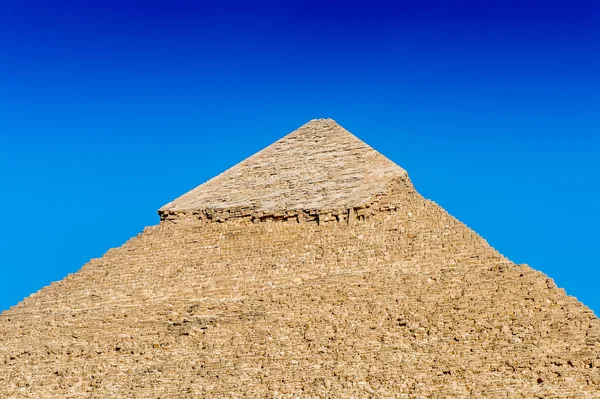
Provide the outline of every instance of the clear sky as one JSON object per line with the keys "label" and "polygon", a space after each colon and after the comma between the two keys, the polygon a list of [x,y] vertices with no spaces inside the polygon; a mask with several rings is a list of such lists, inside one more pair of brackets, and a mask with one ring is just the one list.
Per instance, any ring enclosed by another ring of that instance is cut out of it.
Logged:
{"label": "clear sky", "polygon": [[600,1],[378,1],[178,2],[3,0],[0,5],[0,207],[3,216],[0,234],[0,310],[9,308],[28,295],[78,269],[91,258],[121,244],[147,226],[158,223],[157,208],[250,155],[313,118],[331,117],[407,170],[417,189],[486,238],[495,248],[515,262],[526,263],[554,278],[558,285],[600,314],[600,189]]}

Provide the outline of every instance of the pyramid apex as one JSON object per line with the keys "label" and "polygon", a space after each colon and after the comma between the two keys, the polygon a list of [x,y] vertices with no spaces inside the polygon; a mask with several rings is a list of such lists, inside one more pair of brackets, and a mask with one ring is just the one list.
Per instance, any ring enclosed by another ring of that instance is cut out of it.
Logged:
{"label": "pyramid apex", "polygon": [[338,133],[342,132],[336,128],[341,128],[343,132],[347,134],[351,134],[351,133],[338,124],[336,121],[330,118],[319,118],[317,119],[312,119],[307,122],[296,130],[290,134],[305,132],[310,129],[314,129],[320,131],[324,134],[329,134],[337,132]]}
{"label": "pyramid apex", "polygon": [[330,118],[315,118],[317,119],[312,119],[305,124],[306,125],[321,125],[330,124],[332,123],[338,125],[336,121],[334,119]]}
{"label": "pyramid apex", "polygon": [[227,210],[234,214],[245,215],[258,212],[269,213],[294,210],[322,210],[345,209],[362,206],[374,196],[383,193],[390,181],[397,178],[407,178],[406,171],[385,157],[331,119],[323,118],[311,120],[286,136],[226,171],[162,207],[158,213],[162,216],[183,213],[211,213]]}

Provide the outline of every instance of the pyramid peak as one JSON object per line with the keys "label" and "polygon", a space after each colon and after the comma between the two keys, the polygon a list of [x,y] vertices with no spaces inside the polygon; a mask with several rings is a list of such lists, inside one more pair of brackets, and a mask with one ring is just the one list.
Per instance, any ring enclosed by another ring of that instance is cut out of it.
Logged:
{"label": "pyramid peak", "polygon": [[350,136],[357,139],[354,135],[344,128],[334,120],[330,118],[321,118],[317,119],[312,119],[288,135],[282,138],[282,140],[289,136],[296,135],[294,136],[303,135],[312,135],[316,138],[324,138],[332,135],[343,136]]}
{"label": "pyramid peak", "polygon": [[331,118],[314,118],[316,119],[312,119],[306,123],[309,124],[315,124],[332,122],[336,124],[338,123],[336,121]]}
{"label": "pyramid peak", "polygon": [[339,126],[339,125],[334,119],[328,118],[315,118],[317,119],[312,119],[309,121],[304,125],[302,126],[328,126],[335,125]]}
{"label": "pyramid peak", "polygon": [[383,193],[390,181],[399,178],[407,179],[406,171],[385,157],[331,119],[313,119],[269,146],[219,175],[162,207],[159,212],[162,218],[171,215],[194,212],[204,214],[225,211],[229,214],[247,215],[251,213],[271,214],[275,212],[297,210],[315,210],[326,211],[364,206],[375,196]]}

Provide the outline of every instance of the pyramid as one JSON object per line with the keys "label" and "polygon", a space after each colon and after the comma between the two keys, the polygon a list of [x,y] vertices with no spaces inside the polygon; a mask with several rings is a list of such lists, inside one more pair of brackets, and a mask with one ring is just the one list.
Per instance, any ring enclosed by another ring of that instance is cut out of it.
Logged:
{"label": "pyramid", "polygon": [[503,398],[600,398],[600,322],[592,311],[559,288],[544,274],[506,259],[473,231],[417,192],[405,171],[328,118],[312,121],[248,159],[159,209],[160,223],[146,229],[127,243],[84,265],[80,271],[39,291],[0,315],[0,398]]}

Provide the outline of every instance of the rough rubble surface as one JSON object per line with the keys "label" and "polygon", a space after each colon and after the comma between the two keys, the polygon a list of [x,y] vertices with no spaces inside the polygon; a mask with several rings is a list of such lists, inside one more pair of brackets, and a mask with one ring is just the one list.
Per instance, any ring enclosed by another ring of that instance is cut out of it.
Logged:
{"label": "rough rubble surface", "polygon": [[[310,153],[321,163],[337,162],[351,173],[371,170],[368,162],[375,161],[373,177],[338,178],[337,183],[361,181],[373,191],[371,197],[360,187],[348,190],[321,182],[336,198],[321,197],[322,209],[312,208],[318,191],[305,190],[310,206],[304,206],[301,194],[293,189],[265,193],[266,203],[292,205],[293,210],[264,208],[257,213],[239,211],[244,189],[227,177],[214,179],[171,204],[189,204],[185,212],[169,212],[162,222],[85,265],[80,271],[42,290],[0,316],[0,398],[538,398],[600,398],[600,322],[592,311],[559,288],[548,277],[526,265],[512,264],[477,235],[434,203],[417,194],[406,174],[370,149],[338,153],[325,144],[324,153],[294,148],[287,156]],[[307,143],[302,134],[316,135],[324,143],[330,143],[322,130],[333,131],[336,142],[344,136],[331,120],[313,121],[291,135],[300,147]],[[252,182],[251,171],[269,168],[264,152],[246,161],[242,178]],[[220,217],[210,217],[221,180],[225,189],[223,198],[235,211],[221,210]],[[261,203],[259,189],[248,185],[252,204]],[[291,161],[272,150],[281,165]],[[315,164],[314,170],[336,170]],[[275,178],[263,186],[279,186]],[[287,180],[293,172],[281,171]]]}

